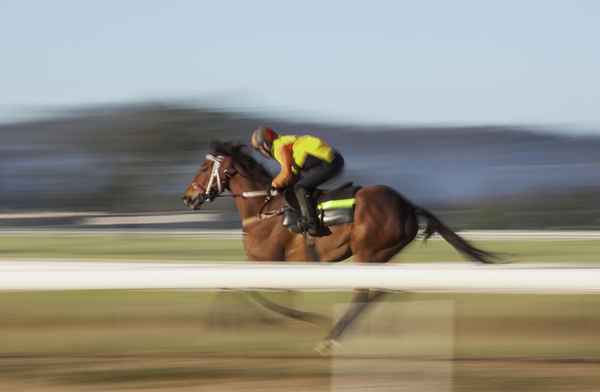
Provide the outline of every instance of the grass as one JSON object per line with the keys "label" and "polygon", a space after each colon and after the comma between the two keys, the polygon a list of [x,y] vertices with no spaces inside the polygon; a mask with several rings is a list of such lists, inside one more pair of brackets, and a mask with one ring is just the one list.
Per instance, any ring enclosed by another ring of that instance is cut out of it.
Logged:
{"label": "grass", "polygon": [[167,236],[127,234],[113,235],[80,235],[62,234],[60,235],[20,235],[0,236],[0,258],[57,258],[80,259],[126,259],[194,261],[209,260],[213,261],[244,260],[244,255],[241,240],[200,239],[189,237],[175,237]]}
{"label": "grass", "polygon": [[[79,235],[65,234],[59,235],[38,234],[34,235],[14,235],[0,236],[0,259],[31,258],[53,258],[88,259],[92,260],[106,259],[173,260],[192,262],[199,261],[237,261],[245,259],[241,240],[223,239],[202,239],[191,237],[183,237],[131,234],[107,235]],[[512,255],[509,260],[523,262],[600,262],[600,241],[583,240],[581,241],[481,241],[476,244],[485,249]],[[433,240],[426,243],[415,241],[393,260],[405,262],[447,261],[457,261],[464,260],[444,241]]]}

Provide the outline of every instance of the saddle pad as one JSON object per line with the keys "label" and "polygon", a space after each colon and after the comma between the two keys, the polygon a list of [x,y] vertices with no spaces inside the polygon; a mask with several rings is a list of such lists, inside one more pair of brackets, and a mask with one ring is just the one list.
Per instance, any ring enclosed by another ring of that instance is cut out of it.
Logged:
{"label": "saddle pad", "polygon": [[353,208],[355,201],[354,196],[361,187],[349,182],[335,189],[328,191],[319,191],[321,192],[317,197],[317,202],[318,208],[324,210]]}

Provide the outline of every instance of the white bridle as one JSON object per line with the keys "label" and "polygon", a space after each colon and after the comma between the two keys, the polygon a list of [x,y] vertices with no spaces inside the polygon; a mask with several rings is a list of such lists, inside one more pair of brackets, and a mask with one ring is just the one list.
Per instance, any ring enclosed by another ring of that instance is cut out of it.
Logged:
{"label": "white bridle", "polygon": [[[215,182],[217,189],[217,195],[222,194],[224,190],[223,187],[224,184],[221,180],[221,176],[220,171],[224,157],[220,155],[207,154],[206,159],[212,162],[211,172],[208,183],[205,189],[200,185],[194,182],[192,183],[192,187],[197,190],[200,189],[204,191],[203,197],[204,195],[210,202],[211,198],[210,194]],[[250,191],[246,192],[242,192],[241,196],[244,198],[259,197],[263,197],[268,195],[268,191]],[[227,172],[223,174],[227,177]]]}
{"label": "white bridle", "polygon": [[220,172],[221,164],[224,158],[223,156],[215,156],[211,154],[206,155],[206,159],[213,162],[210,178],[205,192],[209,193],[212,188],[213,183],[216,181],[218,193],[222,193],[223,190],[221,181]]}

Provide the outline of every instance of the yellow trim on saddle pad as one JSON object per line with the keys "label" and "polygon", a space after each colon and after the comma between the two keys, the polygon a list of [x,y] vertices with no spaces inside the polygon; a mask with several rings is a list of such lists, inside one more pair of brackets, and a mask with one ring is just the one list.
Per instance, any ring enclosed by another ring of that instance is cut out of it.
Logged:
{"label": "yellow trim on saddle pad", "polygon": [[352,208],[355,204],[355,198],[351,198],[349,199],[331,200],[324,202],[318,204],[317,207],[318,209],[325,210],[335,209]]}

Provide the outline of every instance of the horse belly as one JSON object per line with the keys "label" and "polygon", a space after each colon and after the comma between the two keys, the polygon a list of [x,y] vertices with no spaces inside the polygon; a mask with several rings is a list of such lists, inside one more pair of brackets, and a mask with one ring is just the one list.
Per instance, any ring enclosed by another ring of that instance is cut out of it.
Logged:
{"label": "horse belly", "polygon": [[344,260],[348,258],[353,254],[350,245],[350,235],[352,224],[345,224],[343,225],[338,225],[329,227],[332,233],[328,236],[319,238],[316,243],[318,251],[322,261],[329,262],[335,262]]}

